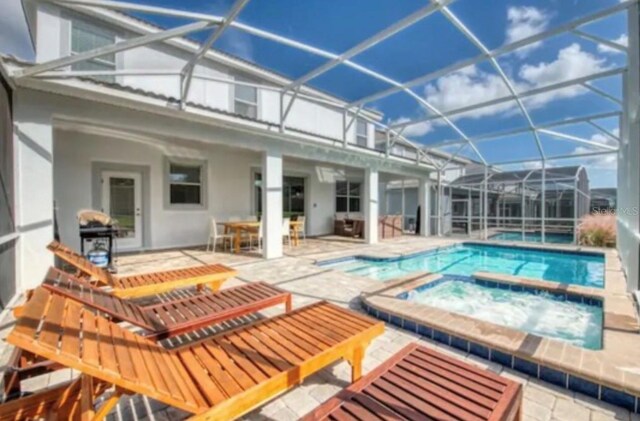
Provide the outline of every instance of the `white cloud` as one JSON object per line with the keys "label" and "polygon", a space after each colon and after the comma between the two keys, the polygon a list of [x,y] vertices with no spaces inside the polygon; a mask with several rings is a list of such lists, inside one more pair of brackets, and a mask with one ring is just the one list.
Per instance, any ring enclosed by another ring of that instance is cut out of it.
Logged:
{"label": "white cloud", "polygon": [[0,52],[7,54],[14,55],[23,59],[32,60],[34,55],[28,31],[24,14],[20,0],[2,0],[2,13],[0,13]]}
{"label": "white cloud", "polygon": [[[610,154],[588,157],[581,158],[580,161],[589,171],[615,171],[617,168],[617,154],[613,153]],[[610,146],[618,146],[617,142],[609,137],[598,133],[591,136],[589,140],[598,143]],[[603,148],[583,146],[577,146],[572,153],[575,154],[586,154],[604,150]],[[615,129],[611,131],[615,136],[619,136],[619,129]]]}
{"label": "white cloud", "polygon": [[[508,8],[507,13],[507,25],[505,39],[505,43],[508,44],[530,36],[534,35],[547,29],[550,21],[550,15],[545,11],[532,6],[513,6]],[[532,50],[541,46],[543,41],[540,41],[521,48],[516,51],[516,54],[522,57]]]}
{"label": "white cloud", "polygon": [[[602,53],[615,54],[621,54],[624,53],[620,50],[613,48],[610,47],[603,44],[599,44],[598,47],[598,51]],[[612,42],[616,43],[623,46],[628,46],[628,35],[626,34],[622,34],[616,39],[612,40]]]}
{"label": "white cloud", "polygon": [[[605,59],[597,57],[590,53],[582,50],[579,44],[575,43],[559,51],[557,58],[551,62],[542,62],[535,65],[524,64],[520,69],[518,75],[524,82],[525,88],[531,89],[558,83],[566,80],[575,79],[602,71],[608,68]],[[527,105],[533,107],[539,107],[555,99],[573,97],[585,92],[584,88],[576,85],[563,89],[547,92],[527,99]]]}
{"label": "white cloud", "polygon": [[[431,122],[422,122],[409,126],[407,126],[403,132],[403,136],[412,137],[419,137],[425,135],[433,130],[433,126]],[[406,117],[401,117],[394,120],[389,121],[388,125],[401,124],[411,120],[410,118]]]}

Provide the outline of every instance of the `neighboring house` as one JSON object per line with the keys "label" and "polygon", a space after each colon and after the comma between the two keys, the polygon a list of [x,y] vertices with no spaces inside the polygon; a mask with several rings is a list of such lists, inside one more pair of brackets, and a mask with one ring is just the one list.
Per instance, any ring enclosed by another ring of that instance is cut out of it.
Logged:
{"label": "neighboring house", "polygon": [[594,188],[590,190],[590,206],[591,212],[598,211],[611,211],[617,209],[617,188]]}
{"label": "neighboring house", "polygon": [[[147,34],[160,33],[162,29],[122,13],[92,8],[63,6],[41,2],[25,2],[25,9],[36,53],[35,63],[26,63],[6,56],[2,63],[16,87],[14,93],[16,217],[20,232],[17,262],[20,289],[37,286],[53,259],[45,247],[54,235],[54,215],[62,242],[79,248],[77,211],[84,208],[100,209],[117,217],[127,232],[118,242],[118,249],[130,251],[192,246],[206,243],[211,216],[221,220],[261,213],[265,226],[265,258],[282,256],[281,227],[283,214],[305,214],[308,235],[331,234],[335,215],[358,215],[366,219],[366,241],[377,242],[377,221],[380,211],[377,197],[389,181],[413,179],[425,188],[416,203],[427,203],[435,167],[427,159],[386,153],[376,148],[375,132],[382,116],[373,110],[346,111],[344,101],[303,85],[294,103],[291,94],[281,95],[282,87],[292,82],[281,75],[214,50],[207,51],[194,67],[192,82],[185,101],[181,101],[183,86],[179,74],[200,45],[179,37],[81,62],[66,63],[62,68],[42,68],[46,63]],[[140,75],[140,71],[152,69],[153,75]],[[65,72],[65,78],[49,76]],[[4,114],[9,106],[0,104]],[[448,156],[437,156],[443,163]]]}

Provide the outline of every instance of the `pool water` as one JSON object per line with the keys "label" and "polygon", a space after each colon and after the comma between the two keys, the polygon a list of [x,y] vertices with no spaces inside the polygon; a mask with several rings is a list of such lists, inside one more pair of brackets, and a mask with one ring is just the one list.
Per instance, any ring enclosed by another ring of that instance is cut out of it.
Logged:
{"label": "pool water", "polygon": [[602,349],[602,333],[603,311],[601,306],[578,302],[568,301],[565,296],[558,296],[543,292],[521,292],[480,285],[472,281],[447,280],[422,290],[409,291],[405,299],[452,312],[471,316],[478,319],[535,334],[565,341],[574,345],[590,349]]}
{"label": "pool water", "polygon": [[[521,232],[501,232],[490,237],[491,240],[506,241],[520,241],[542,243],[542,235],[538,232],[525,232],[524,237]],[[573,241],[573,234],[547,233],[545,235],[545,242],[559,244],[571,244]]]}
{"label": "pool water", "polygon": [[356,258],[331,265],[334,268],[357,275],[383,281],[421,271],[466,276],[470,276],[479,271],[525,277],[570,284],[601,288],[604,284],[604,255],[583,253],[563,253],[555,251],[537,250],[518,247],[513,247],[465,243],[463,244],[439,249],[421,254],[399,258],[385,259]]}

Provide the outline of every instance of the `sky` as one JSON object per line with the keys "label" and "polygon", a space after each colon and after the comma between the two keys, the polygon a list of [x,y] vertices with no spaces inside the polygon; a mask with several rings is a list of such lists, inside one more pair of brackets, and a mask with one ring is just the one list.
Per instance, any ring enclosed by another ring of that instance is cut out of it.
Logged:
{"label": "sky", "polygon": [[[425,0],[304,0],[252,0],[243,10],[237,21],[292,38],[338,54],[425,6]],[[477,55],[481,52],[440,13],[435,13],[355,57],[351,60],[399,82],[404,82]],[[476,0],[456,0],[448,8],[490,50],[616,4],[619,0],[488,0],[481,3]],[[626,65],[626,56],[617,50],[594,43],[572,34],[564,34],[499,57],[497,61],[516,91],[524,91]],[[508,95],[509,89],[495,68],[489,62],[484,62],[412,87],[412,91],[441,112]],[[528,126],[528,122],[515,100],[451,117],[453,128],[440,118],[408,126],[403,133],[410,139],[425,146],[462,139],[461,134],[471,136]],[[230,27],[213,47],[296,79],[324,63],[326,59],[247,34]],[[619,110],[618,105],[584,88],[575,86],[526,98],[522,104],[535,125],[592,114]],[[392,86],[344,66],[340,65],[307,83],[349,101],[354,101]],[[5,13],[0,14],[0,47],[4,52],[27,58],[33,56],[19,0],[0,0],[6,7]],[[539,157],[538,146],[531,132],[477,143],[477,148],[489,164]],[[394,124],[433,115],[408,94],[400,92],[365,105],[383,113],[385,123]],[[551,166],[583,164],[587,166],[593,187],[607,187],[616,185],[616,162],[614,154],[580,160],[552,161]],[[128,0],[132,2],[223,15],[229,11],[233,1],[169,0]],[[626,15],[621,13],[601,21],[581,27],[584,31],[624,45],[627,41]],[[595,151],[599,148],[540,133],[538,141],[548,157]],[[615,145],[614,141],[590,125],[583,123],[553,129],[559,132],[611,146]],[[594,86],[617,98],[622,98],[620,76],[593,81]],[[136,15],[167,28],[185,24],[185,20],[149,15]],[[615,135],[619,132],[617,117],[596,122]],[[471,147],[465,146],[459,155],[479,159]],[[502,167],[506,169],[532,168],[539,164],[530,163]],[[206,31],[191,36],[201,42],[209,35]],[[458,145],[440,149],[448,152],[457,151]]]}

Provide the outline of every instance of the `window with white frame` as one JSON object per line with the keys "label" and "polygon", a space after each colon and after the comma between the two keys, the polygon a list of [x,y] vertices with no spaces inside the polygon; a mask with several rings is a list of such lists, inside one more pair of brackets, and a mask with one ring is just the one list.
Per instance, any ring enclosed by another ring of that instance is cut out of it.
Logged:
{"label": "window with white frame", "polygon": [[[254,119],[258,117],[258,104],[257,106],[258,99],[257,88],[255,87],[242,84],[236,84],[234,87],[234,112]],[[246,83],[250,83],[249,81],[241,78],[236,78],[236,82]]]}
{"label": "window with white frame", "polygon": [[[102,47],[114,44],[116,40],[115,34],[109,31],[79,20],[72,20],[71,25],[70,50],[72,55],[90,51]],[[109,71],[116,70],[116,55],[113,53],[76,63],[71,65],[71,69],[77,71],[100,71],[104,70]],[[113,76],[101,76],[95,78],[112,82],[116,80]]]}
{"label": "window with white frame", "polygon": [[204,205],[203,182],[203,165],[169,162],[168,167],[168,193],[170,205]]}
{"label": "window with white frame", "polygon": [[366,120],[358,118],[356,122],[356,143],[358,146],[367,147],[368,133],[367,134],[368,129]]}
{"label": "window with white frame", "polygon": [[361,186],[361,182],[343,181],[336,181],[336,212],[344,212],[349,213],[360,212]]}

